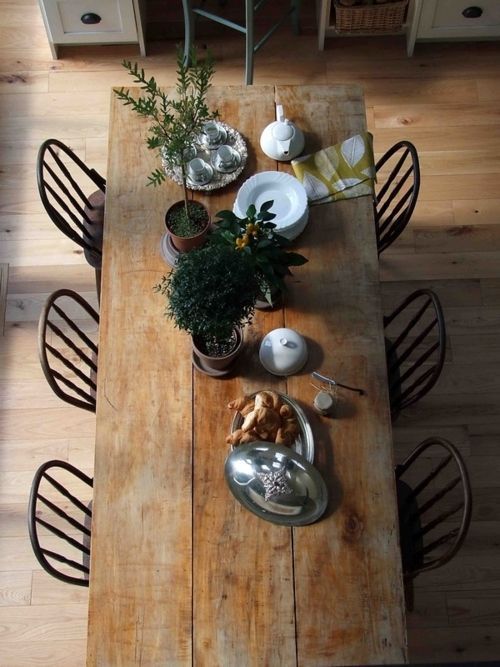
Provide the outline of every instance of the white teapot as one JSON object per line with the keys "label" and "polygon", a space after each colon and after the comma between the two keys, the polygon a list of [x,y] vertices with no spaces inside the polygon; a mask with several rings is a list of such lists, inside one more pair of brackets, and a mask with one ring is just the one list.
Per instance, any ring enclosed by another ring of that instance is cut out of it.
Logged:
{"label": "white teapot", "polygon": [[260,137],[260,144],[264,153],[269,157],[279,161],[288,161],[296,157],[302,152],[305,142],[303,132],[289,120],[285,118],[282,105],[276,105],[276,120],[265,128]]}

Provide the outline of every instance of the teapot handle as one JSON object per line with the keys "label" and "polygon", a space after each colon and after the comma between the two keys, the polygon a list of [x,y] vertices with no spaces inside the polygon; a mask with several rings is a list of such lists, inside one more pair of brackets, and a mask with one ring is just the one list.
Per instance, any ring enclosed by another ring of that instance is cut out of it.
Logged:
{"label": "teapot handle", "polygon": [[284,114],[283,107],[281,104],[277,104],[276,107],[276,120],[281,123],[285,122],[285,118]]}

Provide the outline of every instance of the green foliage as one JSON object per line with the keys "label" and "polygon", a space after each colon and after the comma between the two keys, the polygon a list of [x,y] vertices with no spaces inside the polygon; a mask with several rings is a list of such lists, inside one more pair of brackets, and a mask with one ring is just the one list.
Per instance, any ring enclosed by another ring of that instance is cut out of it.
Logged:
{"label": "green foliage", "polygon": [[258,213],[254,205],[250,205],[246,212],[246,218],[239,218],[232,211],[226,210],[217,213],[216,227],[210,236],[209,242],[212,246],[219,245],[227,245],[237,250],[240,257],[249,258],[259,281],[261,290],[268,301],[272,304],[272,295],[286,290],[284,279],[286,275],[292,275],[289,266],[300,266],[309,260],[297,253],[286,250],[290,243],[286,238],[275,232],[276,225],[272,222],[276,215],[270,212],[274,201],[269,201],[262,204]]}
{"label": "green foliage", "polygon": [[[191,65],[184,61],[183,52],[178,48],[177,55],[177,73],[176,96],[171,98],[159,87],[154,77],[147,78],[143,69],[125,59],[122,64],[144,92],[138,99],[130,94],[130,90],[123,88],[113,90],[116,96],[140,116],[152,120],[147,139],[147,148],[157,150],[170,168],[181,167],[185,199],[187,201],[186,184],[186,174],[184,168],[184,155],[202,130],[203,123],[217,116],[218,112],[211,112],[206,103],[206,96],[214,71],[214,64],[211,57],[199,60],[193,48],[190,57]],[[148,179],[148,185],[160,185],[165,179],[165,173],[160,169],[155,169]]]}
{"label": "green foliage", "polygon": [[228,341],[234,328],[251,322],[254,310],[254,304],[259,290],[259,286],[252,263],[248,258],[244,258],[234,249],[224,244],[213,247],[205,246],[180,255],[176,267],[155,289],[168,298],[166,315],[173,320],[178,328],[186,331],[193,336],[199,337],[206,343]]}

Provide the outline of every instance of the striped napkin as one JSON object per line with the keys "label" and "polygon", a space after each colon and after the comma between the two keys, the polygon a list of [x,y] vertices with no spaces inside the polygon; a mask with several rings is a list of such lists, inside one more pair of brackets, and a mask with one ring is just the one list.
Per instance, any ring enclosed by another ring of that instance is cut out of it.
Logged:
{"label": "striped napkin", "polygon": [[312,154],[292,160],[291,164],[297,178],[304,186],[310,204],[319,204],[367,195],[374,196],[374,184],[376,179],[373,150],[373,136],[368,132],[350,137],[342,142]]}

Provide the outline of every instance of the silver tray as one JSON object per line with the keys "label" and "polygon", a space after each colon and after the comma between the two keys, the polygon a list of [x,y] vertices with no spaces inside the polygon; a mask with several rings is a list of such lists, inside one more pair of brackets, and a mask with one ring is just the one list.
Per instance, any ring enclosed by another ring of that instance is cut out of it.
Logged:
{"label": "silver tray", "polygon": [[[246,164],[248,153],[246,144],[243,138],[239,132],[225,123],[218,121],[217,122],[226,132],[227,136],[225,140],[225,144],[231,146],[238,154],[240,158],[238,166],[231,172],[219,172],[214,166],[213,158],[215,151],[219,146],[219,143],[212,149],[208,148],[201,140],[195,143],[196,153],[193,157],[201,158],[213,168],[213,177],[207,184],[199,184],[193,183],[188,177],[187,186],[190,190],[207,191],[212,191],[224,187],[238,178],[242,172]],[[162,165],[168,178],[182,186],[181,168],[177,167],[173,169],[168,166],[162,156]]]}
{"label": "silver tray", "polygon": [[[311,464],[314,462],[314,440],[312,430],[309,422],[304,412],[298,403],[287,395],[276,392],[279,395],[283,402],[289,405],[296,415],[300,431],[299,435],[289,449],[293,450],[303,457]],[[231,426],[231,433],[240,428],[245,418],[237,411],[233,418]],[[231,449],[236,449],[244,445],[235,445]],[[259,392],[256,392],[251,395],[252,399]]]}

